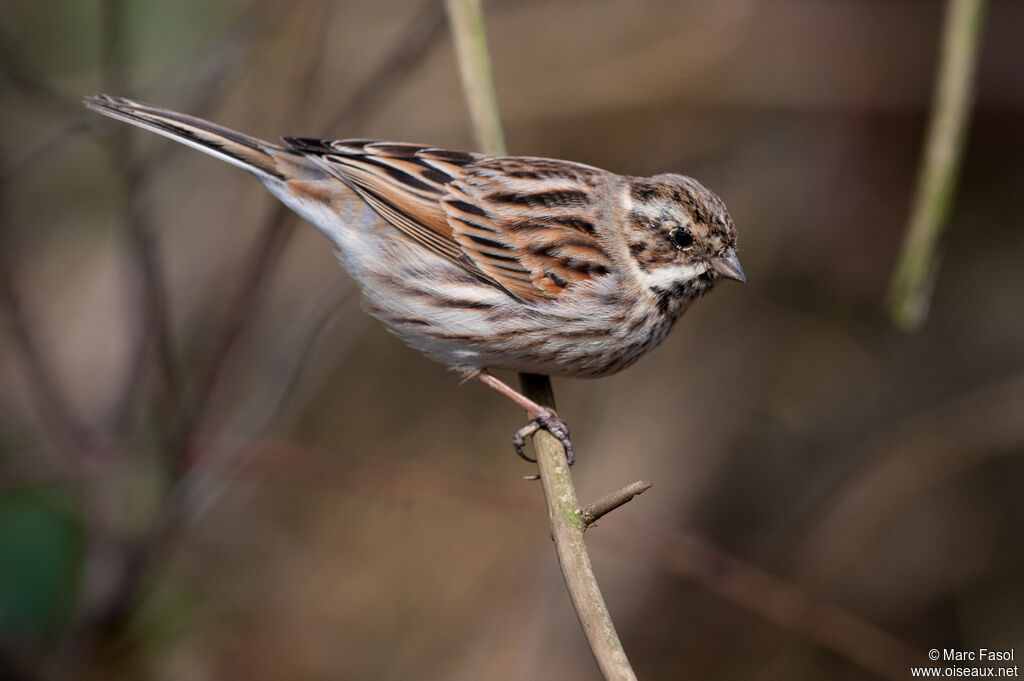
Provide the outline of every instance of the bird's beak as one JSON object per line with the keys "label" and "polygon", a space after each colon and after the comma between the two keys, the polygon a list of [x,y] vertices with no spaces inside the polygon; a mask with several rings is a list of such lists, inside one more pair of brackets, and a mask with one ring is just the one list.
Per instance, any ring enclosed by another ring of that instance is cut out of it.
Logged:
{"label": "bird's beak", "polygon": [[712,269],[719,275],[723,277],[733,279],[742,282],[746,282],[746,277],[737,257],[735,250],[729,249],[726,255],[712,259],[711,264]]}

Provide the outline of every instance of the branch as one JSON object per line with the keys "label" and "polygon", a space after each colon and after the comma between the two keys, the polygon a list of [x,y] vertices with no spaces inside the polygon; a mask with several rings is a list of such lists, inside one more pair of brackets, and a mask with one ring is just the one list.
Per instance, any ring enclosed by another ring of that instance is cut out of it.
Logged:
{"label": "branch", "polygon": [[933,107],[922,158],[912,214],[909,221],[901,255],[891,282],[888,297],[890,315],[896,325],[907,330],[918,328],[926,318],[938,266],[935,249],[948,220],[960,165],[973,93],[973,78],[980,49],[985,0],[948,0]]}

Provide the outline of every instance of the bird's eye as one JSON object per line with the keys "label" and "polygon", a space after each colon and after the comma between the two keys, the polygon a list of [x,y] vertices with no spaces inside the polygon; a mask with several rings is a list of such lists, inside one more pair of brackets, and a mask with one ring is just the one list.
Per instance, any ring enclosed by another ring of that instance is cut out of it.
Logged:
{"label": "bird's eye", "polygon": [[671,233],[670,238],[677,248],[684,249],[689,247],[693,244],[694,238],[687,229],[677,228]]}

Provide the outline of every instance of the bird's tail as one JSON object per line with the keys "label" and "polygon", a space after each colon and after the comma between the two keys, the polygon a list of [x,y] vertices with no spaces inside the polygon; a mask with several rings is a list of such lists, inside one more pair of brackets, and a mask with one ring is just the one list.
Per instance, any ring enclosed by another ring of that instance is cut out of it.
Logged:
{"label": "bird's tail", "polygon": [[274,179],[285,180],[283,164],[292,164],[297,160],[296,155],[278,146],[195,117],[117,97],[102,94],[83,99],[85,106],[102,114],[155,132],[214,156],[254,173],[262,180]]}

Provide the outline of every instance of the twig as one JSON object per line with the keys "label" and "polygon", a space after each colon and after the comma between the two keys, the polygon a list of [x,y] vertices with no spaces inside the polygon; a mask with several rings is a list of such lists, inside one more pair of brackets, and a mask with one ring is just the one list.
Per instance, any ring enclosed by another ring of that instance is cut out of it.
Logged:
{"label": "twig", "polygon": [[912,214],[908,224],[900,258],[890,284],[888,304],[891,317],[896,325],[907,330],[918,328],[926,318],[938,266],[938,259],[935,254],[938,241],[946,225],[952,205],[973,95],[973,78],[980,49],[985,5],[985,0],[948,0],[932,112],[923,153]]}
{"label": "twig", "polygon": [[580,517],[585,529],[590,527],[600,518],[623,505],[651,488],[653,484],[649,482],[637,481],[621,489],[606,495],[581,510]]}

